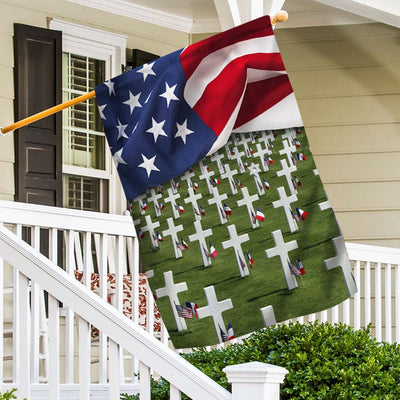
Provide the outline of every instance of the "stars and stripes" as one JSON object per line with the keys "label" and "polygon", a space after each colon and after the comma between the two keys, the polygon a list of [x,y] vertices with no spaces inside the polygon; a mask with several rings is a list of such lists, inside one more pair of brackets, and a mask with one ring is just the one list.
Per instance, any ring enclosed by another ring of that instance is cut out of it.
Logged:
{"label": "stars and stripes", "polygon": [[96,96],[106,135],[116,163],[127,198],[131,199],[142,193],[146,187],[154,187],[188,170],[190,166],[199,161],[206,153],[211,154],[225,144],[233,130],[244,132],[255,130],[289,127],[302,124],[297,104],[274,37],[269,17],[262,17],[179,50],[114,78],[96,87]]}
{"label": "stars and stripes", "polygon": [[192,315],[196,317],[197,319],[198,317],[198,312],[197,314],[198,305],[196,303],[190,302],[186,302],[184,303],[186,308],[188,308],[192,310]]}
{"label": "stars and stripes", "polygon": [[193,313],[191,308],[177,304],[175,304],[176,309],[179,316],[179,317],[188,319],[192,319],[193,317]]}

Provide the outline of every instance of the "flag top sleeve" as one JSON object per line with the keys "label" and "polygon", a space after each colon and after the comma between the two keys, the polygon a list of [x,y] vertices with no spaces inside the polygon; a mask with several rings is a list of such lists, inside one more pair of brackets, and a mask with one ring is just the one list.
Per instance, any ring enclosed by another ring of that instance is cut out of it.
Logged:
{"label": "flag top sleeve", "polygon": [[206,155],[212,153],[225,144],[233,130],[242,131],[285,128],[302,124],[296,101],[275,40],[269,17],[263,17],[219,34],[160,58],[96,86],[96,97],[106,136],[127,198],[132,199],[144,192],[146,188],[156,186],[183,173]]}

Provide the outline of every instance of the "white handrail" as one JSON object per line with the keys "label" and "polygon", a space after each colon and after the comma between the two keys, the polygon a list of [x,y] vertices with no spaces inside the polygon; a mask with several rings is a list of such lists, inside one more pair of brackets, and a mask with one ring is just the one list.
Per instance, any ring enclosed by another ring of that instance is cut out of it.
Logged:
{"label": "white handrail", "polygon": [[118,343],[129,352],[136,355],[143,362],[181,391],[194,399],[205,400],[216,400],[231,399],[231,394],[163,344],[119,312],[105,301],[101,300],[98,296],[50,261],[45,257],[3,226],[0,226],[0,253],[6,261],[18,266],[21,273],[38,283],[41,288],[75,311],[84,319],[97,327],[113,340]]}

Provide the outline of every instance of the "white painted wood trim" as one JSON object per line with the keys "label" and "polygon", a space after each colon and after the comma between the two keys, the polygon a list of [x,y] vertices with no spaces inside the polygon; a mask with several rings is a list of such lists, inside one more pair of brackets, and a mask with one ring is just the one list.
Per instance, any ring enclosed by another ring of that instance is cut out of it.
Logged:
{"label": "white painted wood trim", "polygon": [[[0,226],[0,253],[6,261],[19,266],[23,274],[35,280],[40,286],[66,305],[78,312],[81,317],[80,329],[84,337],[89,338],[89,329],[86,320],[97,327],[129,352],[136,355],[142,362],[189,396],[201,400],[231,400],[231,394],[202,373],[193,366],[136,324],[118,312],[114,307],[102,300],[88,288],[77,281],[7,229]],[[80,370],[81,382],[87,372],[86,361]],[[87,399],[89,383],[81,395],[81,399]],[[84,340],[79,340],[82,344],[80,351],[85,352]]]}

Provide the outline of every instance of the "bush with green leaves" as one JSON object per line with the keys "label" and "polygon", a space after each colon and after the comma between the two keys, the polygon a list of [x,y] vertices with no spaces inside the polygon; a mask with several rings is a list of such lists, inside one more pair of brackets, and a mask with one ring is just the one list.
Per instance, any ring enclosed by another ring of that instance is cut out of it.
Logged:
{"label": "bush with green leaves", "polygon": [[[400,345],[395,344],[381,343],[371,338],[369,328],[364,330],[355,330],[343,324],[332,325],[328,323],[321,324],[316,322],[307,325],[299,324],[280,325],[261,330],[253,334],[241,344],[233,344],[226,348],[209,351],[199,349],[189,354],[184,354],[183,357],[224,387],[230,390],[230,386],[223,371],[225,366],[254,361],[258,361],[284,367],[289,371],[281,388],[281,400],[288,400],[336,400],[343,399],[396,400],[400,399]],[[164,380],[152,381],[152,400],[168,400],[168,385]]]}

